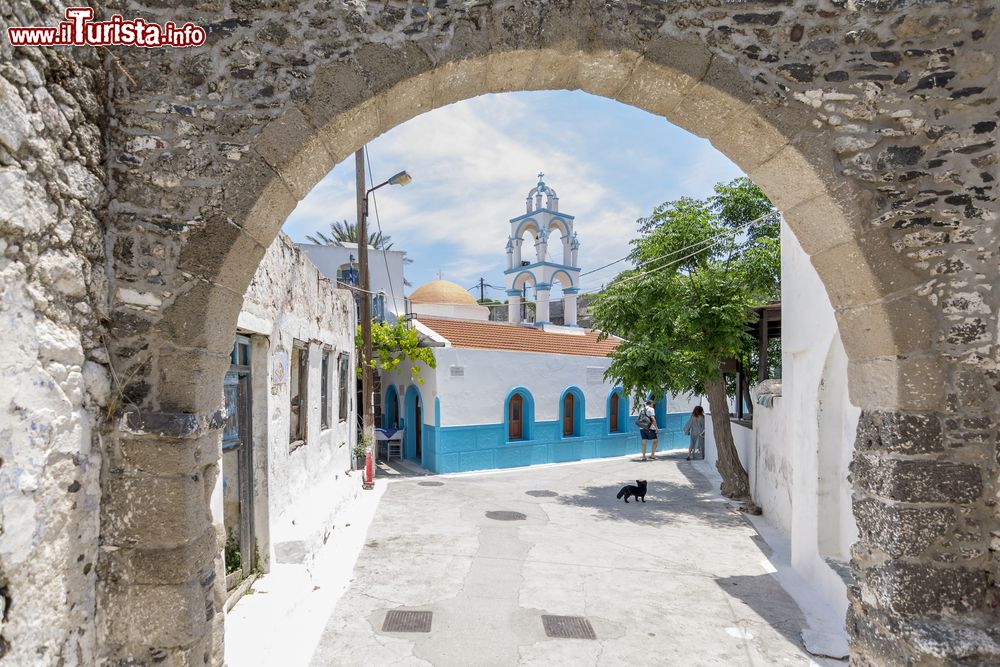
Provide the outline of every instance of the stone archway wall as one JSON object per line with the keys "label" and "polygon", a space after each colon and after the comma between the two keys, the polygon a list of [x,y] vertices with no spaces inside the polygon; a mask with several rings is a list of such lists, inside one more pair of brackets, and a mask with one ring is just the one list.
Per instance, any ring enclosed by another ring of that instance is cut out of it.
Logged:
{"label": "stone archway wall", "polygon": [[328,170],[360,145],[420,112],[486,92],[575,87],[646,109],[709,139],[761,184],[783,211],[827,287],[850,361],[851,399],[864,408],[853,466],[854,504],[861,537],[852,554],[856,582],[849,621],[856,664],[996,659],[1000,652],[992,628],[997,562],[989,548],[997,520],[997,285],[995,16],[988,0],[939,7],[915,2],[753,1],[734,3],[609,1],[380,3],[205,2],[183,16],[159,3],[132,3],[126,12],[154,20],[193,20],[211,28],[207,47],[188,51],[118,49],[104,64],[109,86],[106,168],[112,197],[107,207],[111,361],[124,381],[119,393],[132,407],[105,439],[99,578],[102,652],[110,659],[221,659],[221,602],[217,536],[207,506],[217,471],[221,385],[243,292],[269,243],[292,208]]}
{"label": "stone archway wall", "polygon": [[[14,49],[7,44],[5,31],[0,38],[0,661],[12,664],[94,664],[97,654],[95,582],[97,578],[101,457],[101,440],[95,424],[117,400],[109,380],[107,343],[101,321],[107,301],[103,209],[107,201],[104,134],[104,70],[100,58],[91,50]],[[34,21],[45,8],[45,2],[19,8],[18,18]],[[0,28],[7,23],[9,3],[0,3]]]}

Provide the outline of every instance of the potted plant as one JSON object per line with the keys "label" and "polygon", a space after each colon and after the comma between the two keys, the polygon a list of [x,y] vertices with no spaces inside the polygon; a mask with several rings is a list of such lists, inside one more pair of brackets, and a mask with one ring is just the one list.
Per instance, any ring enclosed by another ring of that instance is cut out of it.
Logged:
{"label": "potted plant", "polygon": [[354,454],[356,462],[356,469],[360,470],[365,467],[366,450],[370,445],[370,439],[366,436],[360,436],[357,440],[354,449]]}

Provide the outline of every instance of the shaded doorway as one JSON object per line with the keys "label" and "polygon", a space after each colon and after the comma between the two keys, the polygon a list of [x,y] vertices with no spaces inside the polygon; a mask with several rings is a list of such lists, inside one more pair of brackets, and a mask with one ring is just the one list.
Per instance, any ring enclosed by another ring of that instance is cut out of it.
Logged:
{"label": "shaded doorway", "polygon": [[410,385],[406,391],[404,401],[404,419],[403,423],[404,433],[404,458],[414,460],[422,464],[423,419],[422,400],[418,389],[414,385]]}
{"label": "shaded doorway", "polygon": [[399,427],[399,399],[395,386],[389,385],[386,391],[386,395],[383,408],[382,425],[383,428],[390,428],[394,429]]}
{"label": "shaded doorway", "polygon": [[251,341],[247,336],[237,336],[231,354],[231,364],[224,381],[224,397],[227,416],[222,438],[223,498],[223,519],[226,532],[225,553],[227,590],[233,589],[254,570],[255,546],[253,516],[252,402],[250,361]]}
{"label": "shaded doorway", "polygon": [[421,426],[423,422],[422,408],[418,396],[417,404],[415,408],[415,422],[417,426],[415,433],[415,457],[418,461],[422,461],[422,432],[423,430]]}

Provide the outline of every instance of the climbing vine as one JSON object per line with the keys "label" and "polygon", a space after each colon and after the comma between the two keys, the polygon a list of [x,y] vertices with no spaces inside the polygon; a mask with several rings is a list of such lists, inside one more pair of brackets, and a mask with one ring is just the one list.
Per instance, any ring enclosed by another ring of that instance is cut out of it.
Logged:
{"label": "climbing vine", "polygon": [[[404,361],[410,361],[410,377],[419,384],[423,384],[423,378],[420,377],[421,363],[430,368],[436,368],[436,361],[431,349],[419,345],[419,338],[416,330],[402,322],[391,324],[387,322],[377,322],[372,324],[373,359],[369,362],[373,369],[388,372],[394,370]],[[362,337],[359,325],[355,346],[359,349],[359,357],[363,357],[362,352]],[[358,366],[358,374],[360,378],[362,367]]]}

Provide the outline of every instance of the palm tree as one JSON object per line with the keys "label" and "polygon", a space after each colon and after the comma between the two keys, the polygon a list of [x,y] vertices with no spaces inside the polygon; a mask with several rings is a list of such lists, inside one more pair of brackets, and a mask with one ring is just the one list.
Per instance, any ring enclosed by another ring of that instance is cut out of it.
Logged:
{"label": "palm tree", "polygon": [[[357,225],[344,220],[344,221],[330,223],[330,236],[318,231],[315,236],[307,234],[306,238],[312,243],[319,245],[340,245],[344,242],[357,243],[358,239]],[[393,245],[388,235],[383,235],[379,232],[369,233],[368,246],[389,251]]]}

